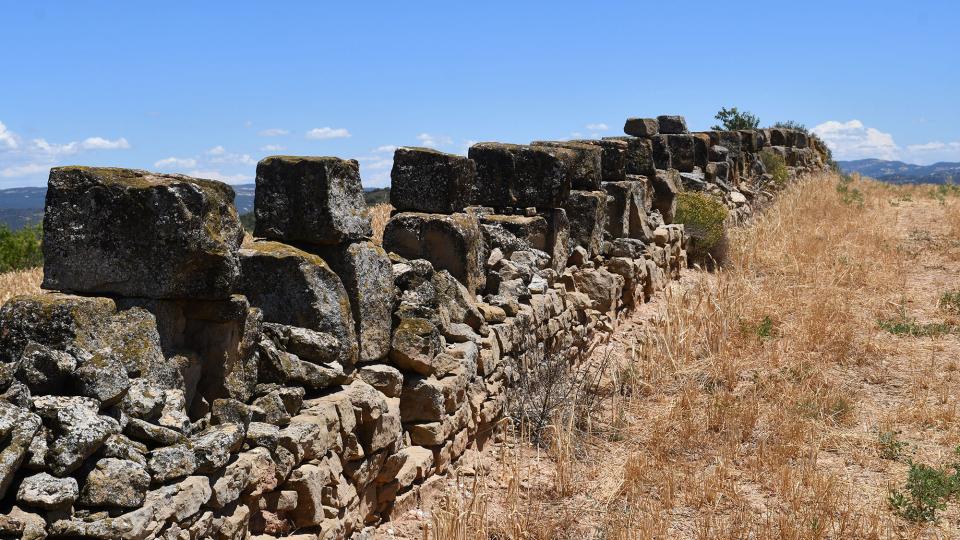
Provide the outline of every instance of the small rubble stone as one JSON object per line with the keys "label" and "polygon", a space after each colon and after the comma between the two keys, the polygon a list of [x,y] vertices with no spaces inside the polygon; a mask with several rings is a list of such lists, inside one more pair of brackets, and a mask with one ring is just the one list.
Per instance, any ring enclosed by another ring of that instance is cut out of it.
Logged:
{"label": "small rubble stone", "polygon": [[140,506],[143,502],[150,484],[150,476],[141,465],[130,461],[113,458],[105,458],[98,461],[95,468],[88,474],[81,492],[79,502],[85,506],[104,507],[134,508]]}
{"label": "small rubble stone", "polygon": [[41,396],[33,399],[34,408],[42,416],[47,419],[52,429],[51,442],[47,454],[47,464],[52,472],[60,477],[74,471],[102,445],[110,435],[119,433],[120,427],[116,419],[98,415],[99,403],[90,398],[54,396]]}
{"label": "small rubble stone", "polygon": [[360,368],[357,375],[360,379],[378,390],[388,397],[395,398],[400,397],[403,383],[403,375],[399,370],[391,366],[380,364],[370,364]]}
{"label": "small rubble stone", "polygon": [[193,473],[196,469],[196,459],[192,448],[185,444],[178,444],[156,449],[151,452],[148,464],[150,473],[155,481],[164,482],[175,479],[183,478]]}
{"label": "small rubble stone", "polygon": [[79,489],[77,481],[73,477],[58,478],[42,471],[41,473],[27,477],[22,481],[17,494],[17,501],[26,505],[47,510],[55,510],[69,508],[78,499]]}
{"label": "small rubble stone", "polygon": [[320,245],[332,245],[368,238],[372,233],[370,218],[366,214],[366,210],[357,161],[329,157],[270,156],[260,161],[257,166],[256,181],[256,236],[284,242]]}

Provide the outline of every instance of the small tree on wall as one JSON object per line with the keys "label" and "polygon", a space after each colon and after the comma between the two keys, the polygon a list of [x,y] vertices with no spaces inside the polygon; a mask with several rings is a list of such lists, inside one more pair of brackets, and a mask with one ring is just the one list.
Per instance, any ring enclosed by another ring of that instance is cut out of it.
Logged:
{"label": "small tree on wall", "polygon": [[725,130],[729,131],[740,130],[750,130],[759,128],[760,119],[757,116],[747,111],[739,111],[737,107],[733,107],[729,109],[724,107],[715,115],[715,119],[720,121],[721,125],[713,125],[712,130]]}

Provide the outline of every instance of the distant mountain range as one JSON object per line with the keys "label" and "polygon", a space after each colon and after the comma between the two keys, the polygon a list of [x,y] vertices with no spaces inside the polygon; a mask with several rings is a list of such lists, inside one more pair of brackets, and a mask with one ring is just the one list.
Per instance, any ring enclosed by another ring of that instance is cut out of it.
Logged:
{"label": "distant mountain range", "polygon": [[[0,189],[0,224],[4,224],[13,229],[18,229],[28,225],[40,223],[43,218],[43,210],[45,203],[46,187],[22,187],[20,188]],[[239,213],[244,214],[253,211],[254,204],[255,184],[232,185],[236,195],[235,204]],[[389,189],[366,189],[365,194],[368,204],[374,204],[388,200]]]}
{"label": "distant mountain range", "polygon": [[880,180],[893,183],[924,183],[941,184],[951,182],[960,184],[960,163],[952,162],[940,162],[925,166],[910,164],[904,162],[875,159],[863,159],[850,161],[837,161],[838,165],[844,173],[850,174],[854,172]]}

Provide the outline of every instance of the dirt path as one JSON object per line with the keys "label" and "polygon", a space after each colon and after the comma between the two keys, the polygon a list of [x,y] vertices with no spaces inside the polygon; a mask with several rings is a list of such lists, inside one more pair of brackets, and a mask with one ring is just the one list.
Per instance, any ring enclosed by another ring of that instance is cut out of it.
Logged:
{"label": "dirt path", "polygon": [[[465,472],[486,471],[475,484],[473,475],[444,481],[445,488],[426,493],[420,507],[369,533],[372,538],[424,538],[424,528],[463,526],[463,534],[435,533],[434,538],[960,538],[960,506],[954,494],[928,500],[943,503],[932,522],[915,523],[904,517],[914,505],[906,485],[911,460],[953,473],[946,465],[960,460],[953,452],[960,443],[957,415],[960,390],[960,301],[953,312],[939,301],[945,292],[960,291],[960,204],[955,195],[933,197],[929,187],[895,188],[867,182],[853,184],[857,197],[838,195],[835,178],[820,178],[790,191],[754,225],[738,234],[729,271],[719,276],[690,271],[674,288],[623,321],[602,353],[618,360],[599,390],[603,405],[587,413],[588,422],[560,435],[552,447],[536,449],[512,434],[466,461]],[[907,497],[898,513],[887,503],[893,489]]]}

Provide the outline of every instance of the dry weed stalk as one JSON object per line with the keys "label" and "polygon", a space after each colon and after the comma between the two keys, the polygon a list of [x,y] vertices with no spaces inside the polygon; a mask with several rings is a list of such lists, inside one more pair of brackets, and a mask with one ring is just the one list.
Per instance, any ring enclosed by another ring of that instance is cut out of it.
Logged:
{"label": "dry weed stalk", "polygon": [[16,295],[33,294],[41,292],[40,286],[43,276],[42,268],[36,268],[28,270],[16,271],[0,274],[0,306]]}

